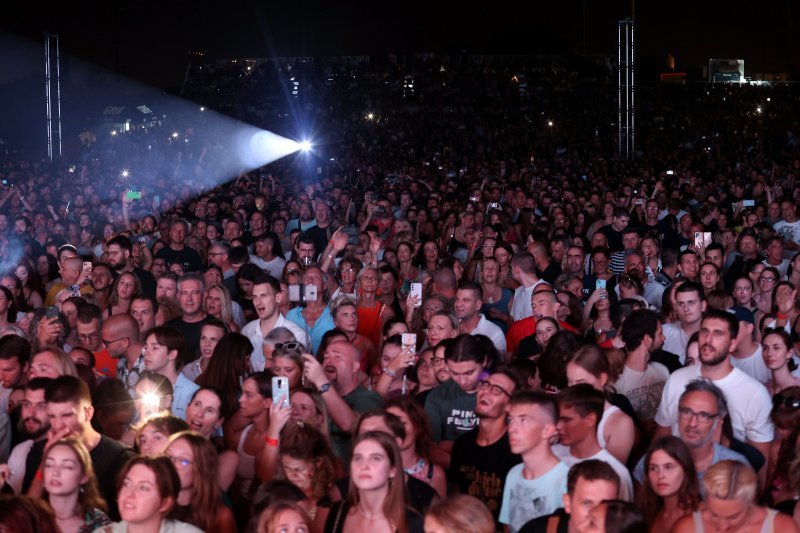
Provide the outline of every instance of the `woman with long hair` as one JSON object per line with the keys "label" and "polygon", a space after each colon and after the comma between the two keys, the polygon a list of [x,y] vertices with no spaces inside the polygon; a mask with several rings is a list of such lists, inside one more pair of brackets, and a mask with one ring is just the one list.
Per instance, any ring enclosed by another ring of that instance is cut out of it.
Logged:
{"label": "woman with long hair", "polygon": [[302,354],[307,351],[304,345],[296,341],[289,341],[291,342],[277,343],[274,347],[271,358],[271,370],[277,376],[287,378],[290,392],[294,392],[303,386],[303,365]]}
{"label": "woman with long hair", "polygon": [[238,332],[239,328],[233,318],[232,299],[228,290],[225,286],[218,284],[207,287],[204,302],[204,307],[206,311],[210,316],[219,320],[224,323],[229,331]]}
{"label": "woman with long hair", "polygon": [[235,276],[237,284],[240,290],[236,300],[240,305],[244,313],[247,322],[257,319],[257,315],[253,301],[253,283],[263,272],[259,267],[254,264],[248,263],[239,268]]}
{"label": "woman with long hair", "polygon": [[431,274],[438,269],[441,260],[441,256],[438,244],[432,240],[427,240],[422,243],[417,250],[413,264],[419,269]]}
{"label": "woman with long hair", "polygon": [[787,388],[800,385],[800,378],[794,376],[793,372],[797,366],[793,359],[793,345],[790,335],[783,329],[766,329],[762,341],[762,354],[764,363],[771,373],[771,379],[765,384],[772,397]]}
{"label": "woman with long hair", "polygon": [[125,533],[134,531],[144,533],[199,533],[203,531],[193,525],[175,520],[173,516],[181,487],[181,481],[173,463],[166,455],[158,456],[137,456],[128,461],[118,476],[118,488],[117,499],[122,520],[95,530],[104,533]]}
{"label": "woman with long hair", "polygon": [[757,477],[748,464],[733,460],[722,460],[706,469],[702,482],[704,501],[700,509],[680,519],[671,530],[677,533],[713,531],[738,531],[742,533],[752,533],[762,531],[779,531],[787,533],[794,533],[799,530],[791,516],[781,514],[776,510],[762,507],[757,504]]}
{"label": "woman with long hair", "polygon": [[74,437],[67,437],[56,441],[47,450],[43,458],[44,498],[54,510],[58,526],[63,533],[81,533],[93,531],[97,528],[111,522],[105,512],[107,508],[106,503],[100,493],[94,472],[92,460],[87,449],[81,441]]}
{"label": "woman with long hair", "polygon": [[225,448],[224,442],[220,435],[223,424],[231,416],[231,408],[225,397],[224,393],[215,387],[200,387],[192,397],[186,409],[186,420],[191,429],[210,441],[218,455],[218,483],[221,490],[227,491],[235,479],[238,463],[238,456],[236,452]]}
{"label": "woman with long hair", "polygon": [[415,385],[406,375],[407,369],[416,363],[416,346],[403,346],[401,335],[392,335],[383,344],[380,358],[370,371],[374,385],[373,390],[384,398],[389,398],[408,395]]}
{"label": "woman with long hair", "polygon": [[26,309],[33,309],[40,308],[43,304],[45,293],[41,278],[36,268],[28,257],[24,256],[20,261],[14,272],[21,283],[20,301],[24,301]]}
{"label": "woman with long hair", "polygon": [[433,463],[430,456],[433,444],[430,431],[430,423],[422,406],[411,398],[401,397],[389,401],[385,410],[395,415],[401,420],[405,429],[406,437],[400,444],[400,448],[404,471],[409,475],[432,486],[436,491],[440,498],[447,498],[447,481],[445,473],[442,467]]}
{"label": "woman with long hair", "polygon": [[56,257],[50,254],[43,253],[36,256],[36,271],[38,274],[42,284],[47,289],[49,289],[48,285],[56,280],[60,278],[58,261]]}
{"label": "woman with long hair", "polygon": [[210,441],[198,433],[191,431],[184,431],[171,436],[164,453],[171,460],[177,471],[180,481],[180,488],[173,516],[183,521],[194,525],[204,531],[214,531],[235,533],[237,529],[234,517],[230,509],[222,503],[221,492],[218,482],[218,466],[219,456]]}
{"label": "woman with long hair", "polygon": [[241,391],[242,380],[248,373],[250,369],[250,359],[253,349],[251,341],[245,336],[239,333],[228,333],[217,342],[210,360],[206,369],[196,380],[197,385],[204,387],[214,387],[222,391],[230,405],[236,405]]}
{"label": "woman with long hair", "polygon": [[113,283],[111,292],[108,302],[108,307],[105,313],[107,317],[118,314],[129,313],[132,300],[143,293],[142,286],[137,276],[132,272],[122,272]]}
{"label": "woman with long hair", "polygon": [[417,282],[420,275],[420,270],[414,266],[414,245],[406,240],[398,243],[396,249],[398,266],[397,267],[397,272],[399,279],[397,288],[401,298],[405,298],[409,293],[411,287],[411,283]]}
{"label": "woman with long hair", "polygon": [[[800,432],[800,387],[794,386],[785,389],[774,395],[770,417],[775,427],[774,437],[769,449],[768,467],[766,479],[768,483],[765,498],[765,502],[791,515],[795,507],[797,490],[793,476],[798,471],[792,466],[797,464],[797,443]],[[781,502],[791,502],[791,509],[778,507]]]}
{"label": "woman with long hair", "polygon": [[339,533],[355,531],[361,531],[373,533],[414,533],[423,531],[421,517],[407,506],[400,450],[394,438],[383,432],[371,431],[362,434],[355,440],[350,467],[350,486],[345,500],[333,505],[328,515],[324,529],[324,533]]}
{"label": "woman with long hair", "polygon": [[763,313],[767,313],[771,312],[773,305],[773,291],[777,284],[781,279],[778,269],[774,267],[766,267],[761,270],[757,280],[757,285],[758,293],[754,298],[759,310]]}
{"label": "woman with long hair", "polygon": [[186,363],[181,370],[181,373],[189,379],[196,382],[199,377],[206,371],[213,357],[215,348],[218,343],[229,331],[225,323],[218,319],[212,318],[207,321],[202,327],[200,331],[199,348],[200,355],[196,360]]}
{"label": "woman with long hair", "polygon": [[431,316],[437,311],[443,311],[448,309],[448,303],[441,295],[432,295],[424,298],[415,308],[413,302],[407,301],[405,321],[411,331],[417,334],[419,339],[425,339],[427,327]]}
{"label": "woman with long hair", "polygon": [[673,436],[667,436],[654,440],[651,444],[644,458],[645,477],[644,482],[644,510],[652,532],[661,532],[670,531],[673,525],[682,517],[695,511],[701,500],[696,472],[693,460],[688,448],[682,440]]}
{"label": "woman with long hair", "polygon": [[566,368],[567,382],[569,386],[580,383],[588,383],[598,390],[602,391],[606,396],[603,416],[597,425],[597,436],[600,446],[606,449],[623,464],[627,462],[635,440],[636,434],[634,422],[630,416],[609,401],[613,390],[609,384],[618,377],[611,375],[611,367],[607,358],[600,347],[595,344],[586,344],[568,356]]}
{"label": "woman with long hair", "polygon": [[12,325],[17,321],[17,309],[12,292],[4,286],[0,285],[0,328]]}

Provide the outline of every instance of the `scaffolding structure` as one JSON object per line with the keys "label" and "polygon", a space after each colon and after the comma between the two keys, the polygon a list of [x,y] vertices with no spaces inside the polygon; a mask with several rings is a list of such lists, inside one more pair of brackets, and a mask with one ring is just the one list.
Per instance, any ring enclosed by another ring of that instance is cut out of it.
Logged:
{"label": "scaffolding structure", "polygon": [[632,19],[628,18],[618,22],[618,59],[617,63],[618,85],[618,152],[627,159],[632,159],[635,155],[635,123],[634,90],[635,69],[634,56],[634,23]]}
{"label": "scaffolding structure", "polygon": [[[46,33],[45,36],[45,88],[46,110],[47,152],[48,157],[51,162],[56,154],[59,158],[62,154],[62,130],[60,78],[60,62],[59,35]],[[56,123],[57,143],[57,154],[55,152],[53,133],[53,123],[55,119]],[[54,117],[52,92],[55,92],[56,98],[56,104],[55,117]],[[55,56],[51,57],[51,46],[54,48]],[[53,77],[53,71],[56,73]]]}

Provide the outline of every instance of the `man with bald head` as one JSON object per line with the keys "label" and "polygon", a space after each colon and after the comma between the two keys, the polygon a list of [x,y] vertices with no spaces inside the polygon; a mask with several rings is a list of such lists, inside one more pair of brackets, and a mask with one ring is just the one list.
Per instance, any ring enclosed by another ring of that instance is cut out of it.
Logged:
{"label": "man with bald head", "polygon": [[54,284],[49,290],[45,299],[44,305],[48,306],[56,304],[56,295],[63,289],[74,286],[79,287],[80,293],[84,296],[90,296],[94,292],[92,287],[88,283],[89,271],[83,271],[83,260],[79,257],[70,257],[62,260],[59,270],[61,277],[61,283]]}
{"label": "man with bald head", "polygon": [[112,358],[117,359],[117,378],[125,384],[127,390],[132,399],[136,397],[135,387],[144,368],[143,343],[139,341],[140,331],[138,322],[131,315],[124,313],[111,316],[103,322],[101,329],[102,342]]}
{"label": "man with bald head", "polygon": [[325,351],[322,365],[310,354],[303,354],[304,374],[307,382],[319,391],[326,405],[330,417],[329,428],[334,450],[341,459],[349,459],[353,430],[358,414],[381,407],[381,397],[359,385],[359,350],[349,341],[341,340],[330,343]]}

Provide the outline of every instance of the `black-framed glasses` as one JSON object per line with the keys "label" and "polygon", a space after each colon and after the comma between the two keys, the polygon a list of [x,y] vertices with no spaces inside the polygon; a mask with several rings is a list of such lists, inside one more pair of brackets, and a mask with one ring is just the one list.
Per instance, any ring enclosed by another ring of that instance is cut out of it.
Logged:
{"label": "black-framed glasses", "polygon": [[779,394],[778,394],[773,397],[772,401],[775,408],[779,407],[784,406],[795,410],[800,408],[800,398],[785,397]]}
{"label": "black-framed glasses", "polygon": [[102,339],[102,341],[101,341],[103,345],[108,346],[120,340],[123,340],[128,338],[130,337],[123,337],[115,339],[112,340]]}
{"label": "black-framed glasses", "polygon": [[695,417],[700,421],[704,423],[708,423],[717,417],[720,413],[710,413],[703,411],[697,412],[687,407],[679,407],[678,411],[681,418],[688,419]]}
{"label": "black-framed glasses", "polygon": [[482,380],[478,382],[478,390],[486,390],[488,389],[493,396],[500,396],[502,393],[510,398],[511,394],[498,385],[492,383],[486,380]]}

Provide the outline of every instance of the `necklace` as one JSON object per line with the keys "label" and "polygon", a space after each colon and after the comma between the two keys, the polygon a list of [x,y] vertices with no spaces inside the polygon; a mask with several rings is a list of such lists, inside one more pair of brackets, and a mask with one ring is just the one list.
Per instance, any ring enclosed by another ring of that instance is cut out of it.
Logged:
{"label": "necklace", "polygon": [[424,458],[420,458],[418,462],[408,468],[404,468],[405,473],[412,476],[415,476],[423,471],[425,464]]}

